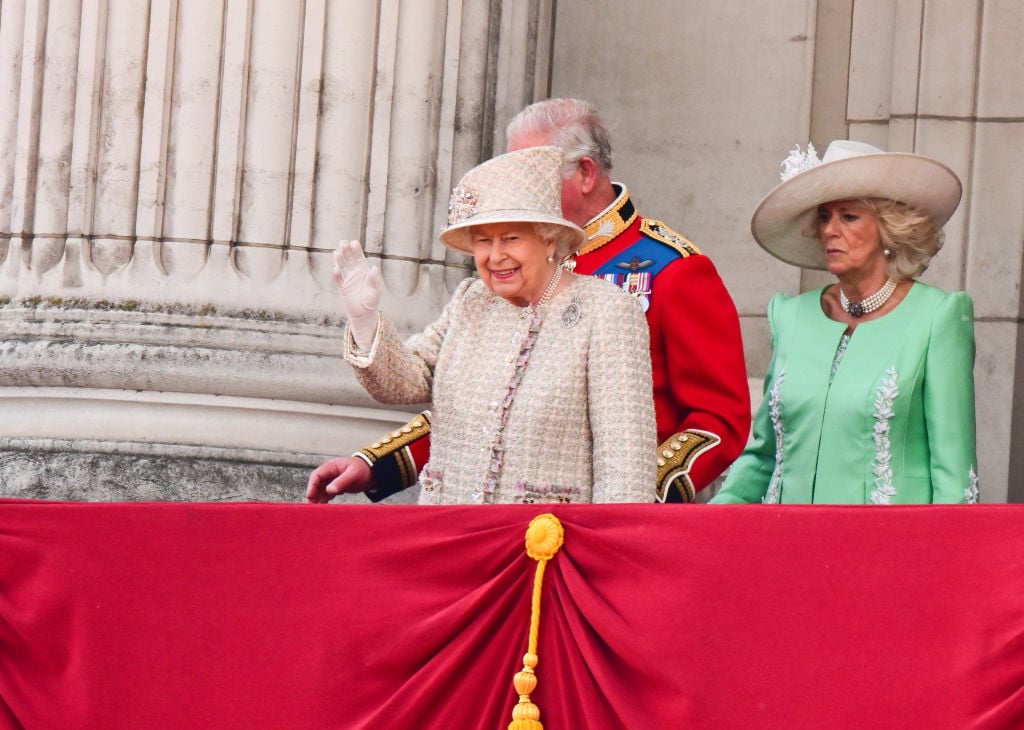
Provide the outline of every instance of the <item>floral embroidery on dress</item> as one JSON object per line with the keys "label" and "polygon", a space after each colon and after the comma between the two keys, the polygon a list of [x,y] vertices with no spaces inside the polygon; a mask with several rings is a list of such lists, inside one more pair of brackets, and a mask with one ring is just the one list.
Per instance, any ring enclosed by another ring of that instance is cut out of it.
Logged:
{"label": "floral embroidery on dress", "polygon": [[514,490],[516,495],[515,501],[527,504],[540,503],[568,503],[586,501],[582,492],[578,487],[559,486],[548,484],[535,484],[520,481],[515,485]]}
{"label": "floral embroidery on dress", "polygon": [[846,351],[850,341],[850,335],[844,334],[842,337],[836,352],[829,377],[829,383],[831,384],[839,368],[842,359]]}
{"label": "floral embroidery on dress", "polygon": [[979,504],[980,498],[979,479],[973,465],[969,468],[969,486],[965,489],[964,494],[966,503],[971,504]]}
{"label": "floral embroidery on dress", "polygon": [[889,368],[883,378],[875,399],[874,412],[875,423],[873,436],[876,454],[873,466],[875,489],[870,495],[870,502],[874,504],[891,504],[896,493],[893,483],[893,474],[891,466],[890,420],[894,417],[893,404],[899,393],[897,385],[897,373],[895,368]]}
{"label": "floral embroidery on dress", "polygon": [[542,321],[542,314],[538,309],[533,312],[533,317],[526,337],[522,340],[519,354],[515,364],[515,370],[509,384],[507,393],[502,404],[502,410],[492,446],[490,460],[483,487],[483,502],[492,504],[502,471],[504,448],[503,441],[504,431],[509,419],[516,392],[524,376],[532,350],[539,332]]}
{"label": "floral embroidery on dress", "polygon": [[782,369],[774,382],[769,397],[769,410],[776,442],[775,464],[766,494],[762,499],[762,503],[769,504],[779,504],[781,495],[781,479],[783,467],[783,454],[784,430],[780,407],[781,399],[781,389],[786,370]]}
{"label": "floral embroidery on dress", "polygon": [[428,491],[440,491],[443,484],[443,473],[436,469],[432,468],[428,465],[422,471],[419,480],[422,488]]}

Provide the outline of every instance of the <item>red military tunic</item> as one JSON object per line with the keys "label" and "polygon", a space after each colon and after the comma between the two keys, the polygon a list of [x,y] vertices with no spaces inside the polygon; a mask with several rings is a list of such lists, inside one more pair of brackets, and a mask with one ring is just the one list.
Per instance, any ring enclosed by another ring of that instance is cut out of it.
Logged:
{"label": "red military tunic", "polygon": [[[575,258],[575,271],[579,274],[598,275],[613,281],[645,302],[649,328],[658,437],[658,481],[652,497],[660,501],[693,501],[695,493],[709,484],[739,456],[749,436],[751,411],[738,315],[734,304],[712,262],[692,244],[657,221],[639,217],[624,186],[618,185],[619,197],[585,227],[589,239]],[[357,454],[372,466],[377,489],[367,494],[374,502],[414,484],[419,470],[429,454],[429,411]]]}
{"label": "red military tunic", "polygon": [[577,255],[575,273],[601,275],[648,302],[646,311],[650,334],[656,417],[659,441],[657,498],[661,501],[692,501],[695,492],[707,486],[738,457],[746,443],[752,418],[738,312],[712,262],[690,243],[658,221],[639,217],[624,186],[617,186],[621,192],[613,205],[585,226],[589,239]]}

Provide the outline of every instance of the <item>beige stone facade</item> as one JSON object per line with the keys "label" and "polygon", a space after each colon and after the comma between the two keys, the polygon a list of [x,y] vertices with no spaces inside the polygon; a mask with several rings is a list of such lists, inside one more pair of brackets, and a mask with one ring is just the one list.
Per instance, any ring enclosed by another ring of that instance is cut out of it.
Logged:
{"label": "beige stone facade", "polygon": [[741,311],[750,376],[759,378],[768,360],[764,308],[773,292],[809,289],[823,279],[770,259],[749,237],[749,213],[776,180],[780,161],[794,144],[848,137],[941,158],[962,176],[966,194],[926,282],[971,293],[976,307],[979,450],[984,501],[1024,500],[1024,451],[1011,446],[1024,432],[1024,395],[1021,276],[1024,245],[1024,78],[1024,6],[1015,0],[738,0],[641,3],[459,0],[387,2],[192,0],[3,0],[0,11],[0,279],[0,495],[82,499],[301,499],[306,472],[330,454],[347,453],[406,416],[371,403],[340,359],[340,313],[330,281],[330,252],[338,238],[359,238],[382,265],[387,313],[410,331],[434,317],[468,266],[436,241],[453,179],[503,146],[504,123],[524,104],[544,96],[577,95],[596,102],[613,131],[616,170],[645,214],[663,219],[713,256]]}

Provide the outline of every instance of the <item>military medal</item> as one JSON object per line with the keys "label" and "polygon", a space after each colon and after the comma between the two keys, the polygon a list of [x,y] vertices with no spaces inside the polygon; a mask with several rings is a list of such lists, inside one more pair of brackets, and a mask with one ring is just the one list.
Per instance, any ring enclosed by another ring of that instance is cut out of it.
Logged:
{"label": "military medal", "polygon": [[649,299],[651,292],[651,275],[646,272],[638,272],[627,275],[627,282],[623,287],[628,293],[640,300],[643,311],[646,312],[649,307]]}
{"label": "military medal", "polygon": [[648,311],[652,279],[651,273],[642,270],[652,265],[654,261],[646,260],[642,261],[636,256],[629,262],[619,262],[615,264],[617,268],[626,269],[630,273],[618,274],[604,274],[600,277],[611,282],[639,300],[644,312]]}

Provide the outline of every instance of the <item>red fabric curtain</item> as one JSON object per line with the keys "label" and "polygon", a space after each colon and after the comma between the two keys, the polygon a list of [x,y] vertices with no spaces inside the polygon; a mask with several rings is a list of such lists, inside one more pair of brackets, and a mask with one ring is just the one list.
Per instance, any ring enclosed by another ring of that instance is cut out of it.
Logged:
{"label": "red fabric curtain", "polygon": [[59,503],[0,500],[0,728],[241,728],[505,729],[517,699],[512,682],[527,646],[535,562],[524,553],[525,530],[533,516],[550,510],[564,523],[565,545],[545,570],[535,701],[546,730],[598,728],[1022,728],[1024,716],[1024,507],[797,507],[677,505],[578,505],[458,507]]}

